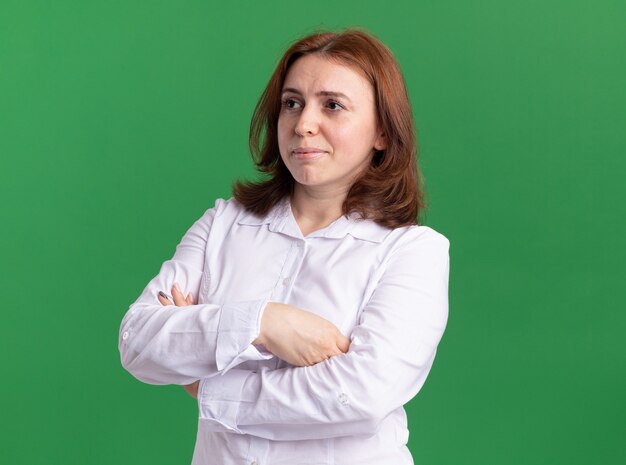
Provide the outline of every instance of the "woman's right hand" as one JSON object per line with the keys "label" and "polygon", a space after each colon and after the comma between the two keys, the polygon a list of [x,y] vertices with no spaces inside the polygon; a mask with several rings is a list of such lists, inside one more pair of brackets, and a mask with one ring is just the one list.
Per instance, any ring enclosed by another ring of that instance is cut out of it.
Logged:
{"label": "woman's right hand", "polygon": [[263,344],[267,350],[281,359],[295,366],[310,366],[337,355],[348,352],[350,340],[340,332],[336,326],[327,320],[315,314],[290,305],[270,301],[265,307],[262,318],[260,335],[252,344]]}

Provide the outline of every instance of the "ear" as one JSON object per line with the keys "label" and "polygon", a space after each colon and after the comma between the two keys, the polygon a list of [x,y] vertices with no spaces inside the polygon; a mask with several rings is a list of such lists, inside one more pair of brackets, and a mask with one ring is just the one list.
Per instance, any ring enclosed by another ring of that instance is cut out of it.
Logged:
{"label": "ear", "polygon": [[374,149],[378,151],[381,151],[386,149],[387,145],[387,141],[386,137],[384,133],[380,133],[374,144]]}

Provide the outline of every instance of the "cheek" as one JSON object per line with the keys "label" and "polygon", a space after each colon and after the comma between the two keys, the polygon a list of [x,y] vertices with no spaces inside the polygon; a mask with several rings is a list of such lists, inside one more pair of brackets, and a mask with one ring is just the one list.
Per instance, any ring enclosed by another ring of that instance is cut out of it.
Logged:
{"label": "cheek", "polygon": [[288,140],[287,138],[288,132],[285,119],[279,117],[277,124],[277,136],[279,147],[281,154],[283,153],[283,149],[287,144]]}
{"label": "cheek", "polygon": [[343,126],[335,128],[330,136],[338,147],[340,146],[343,150],[347,150],[348,152],[357,154],[363,152],[364,150],[369,151],[373,146],[374,127],[373,128],[366,124],[354,124],[356,125]]}
{"label": "cheek", "polygon": [[290,142],[288,136],[288,132],[285,127],[284,120],[281,125],[280,118],[277,127],[277,138],[280,157],[285,165],[289,167],[289,160],[287,154],[289,150],[289,146]]}
{"label": "cheek", "polygon": [[370,135],[361,125],[341,125],[328,130],[326,134],[329,140],[331,140],[334,147],[338,150],[352,154],[363,152],[363,147],[367,145]]}

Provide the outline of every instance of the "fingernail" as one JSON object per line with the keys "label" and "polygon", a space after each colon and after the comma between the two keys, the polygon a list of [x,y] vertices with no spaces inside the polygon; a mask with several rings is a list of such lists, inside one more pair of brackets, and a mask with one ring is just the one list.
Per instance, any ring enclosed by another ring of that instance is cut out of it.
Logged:
{"label": "fingernail", "polygon": [[165,299],[168,299],[169,301],[169,297],[166,294],[161,291],[160,290],[158,294]]}

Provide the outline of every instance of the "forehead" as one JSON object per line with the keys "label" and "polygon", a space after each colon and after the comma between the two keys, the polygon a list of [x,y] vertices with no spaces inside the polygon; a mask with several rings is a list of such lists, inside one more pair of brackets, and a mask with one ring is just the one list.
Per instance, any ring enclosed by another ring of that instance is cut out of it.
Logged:
{"label": "forehead", "polygon": [[310,54],[297,59],[290,67],[286,76],[283,88],[294,88],[303,93],[325,91],[344,93],[350,97],[358,97],[373,98],[373,87],[360,71],[355,68],[317,54]]}

